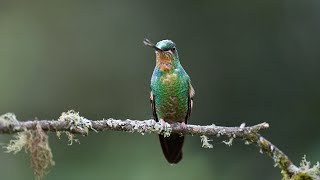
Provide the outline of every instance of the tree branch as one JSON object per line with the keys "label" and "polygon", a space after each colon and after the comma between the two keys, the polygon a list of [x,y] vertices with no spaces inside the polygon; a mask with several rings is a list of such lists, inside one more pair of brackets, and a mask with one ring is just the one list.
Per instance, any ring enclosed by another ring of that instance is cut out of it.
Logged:
{"label": "tree branch", "polygon": [[[222,136],[235,137],[242,138],[250,134],[256,133],[260,130],[269,128],[269,123],[263,123],[259,124],[249,127],[229,127],[210,125],[205,126],[195,125],[191,125],[187,124],[184,128],[180,123],[170,124],[162,124],[153,120],[154,119],[146,120],[118,120],[110,118],[106,120],[97,120],[95,121],[89,120],[85,123],[91,124],[87,128],[92,131],[105,131],[109,130],[114,131],[119,131],[145,133],[159,133],[163,132],[176,133],[187,135],[199,135]],[[27,130],[35,130],[38,123],[42,127],[43,131],[49,131],[53,132],[62,131],[69,131],[76,134],[80,134],[85,135],[88,133],[85,126],[81,127],[67,121],[47,120],[31,120],[27,121],[20,121],[15,124],[6,125],[0,124],[0,134],[10,134],[20,132]]]}
{"label": "tree branch", "polygon": [[[0,116],[0,134],[12,134],[22,132],[29,130],[33,131],[40,127],[41,127],[43,131],[58,132],[64,132],[76,134],[88,135],[88,131],[116,131],[137,132],[142,134],[153,133],[163,134],[165,136],[170,136],[171,133],[176,133],[184,135],[201,135],[205,147],[212,147],[208,141],[211,141],[205,136],[213,136],[230,138],[230,141],[224,143],[231,145],[233,139],[238,138],[242,139],[248,144],[256,144],[260,149],[260,153],[265,153],[275,161],[275,166],[279,167],[285,179],[296,179],[302,177],[310,177],[313,179],[319,178],[319,164],[311,168],[310,167],[310,163],[303,167],[298,167],[292,163],[290,159],[279,149],[269,141],[262,137],[258,132],[269,127],[269,123],[263,123],[252,126],[245,127],[244,123],[238,127],[230,127],[211,125],[204,126],[196,125],[183,125],[179,123],[169,124],[168,123],[162,124],[151,119],[149,120],[125,120],[107,119],[92,121],[78,115],[80,114],[70,110],[69,112],[63,113],[58,120],[52,120],[18,121],[13,114],[7,114]],[[305,164],[309,162],[304,159]]]}

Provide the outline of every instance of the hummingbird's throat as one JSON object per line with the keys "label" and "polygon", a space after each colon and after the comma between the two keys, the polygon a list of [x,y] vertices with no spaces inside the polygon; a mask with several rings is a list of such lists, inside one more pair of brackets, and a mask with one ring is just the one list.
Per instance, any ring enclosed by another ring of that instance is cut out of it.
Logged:
{"label": "hummingbird's throat", "polygon": [[156,54],[157,66],[158,66],[160,70],[169,70],[173,68],[172,58],[171,54],[163,52],[156,52]]}

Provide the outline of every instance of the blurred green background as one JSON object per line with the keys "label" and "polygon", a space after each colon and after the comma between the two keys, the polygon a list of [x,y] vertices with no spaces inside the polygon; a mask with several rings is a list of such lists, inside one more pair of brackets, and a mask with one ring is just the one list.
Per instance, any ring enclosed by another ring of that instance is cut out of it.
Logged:
{"label": "blurred green background", "polygon": [[[260,1],[238,0],[216,1],[207,0],[191,1],[115,1],[13,1],[5,0],[0,3],[0,113],[15,112],[19,120],[38,119],[57,119],[63,111],[74,109],[88,119],[99,119],[111,117],[121,119],[151,119],[151,112],[149,102],[150,79],[155,63],[155,55],[151,49],[143,46],[142,40],[146,37],[155,42],[164,39],[170,39],[176,42],[182,64],[191,77],[196,93],[193,113],[189,123],[239,126],[243,121],[250,125],[266,121],[270,123],[271,128],[263,132],[265,136],[286,153],[298,165],[304,153],[313,164],[320,159],[319,130],[320,120],[320,71],[320,22],[320,1],[316,0],[298,1],[264,0]],[[50,134],[50,143],[56,164],[45,179],[122,179],[139,180],[182,179],[186,180],[203,179],[217,179],[221,180],[240,179],[263,179],[268,180],[281,179],[280,171],[267,156],[261,155],[256,147],[244,145],[243,141],[235,141],[232,147],[228,147],[220,142],[224,139],[214,139],[214,149],[202,149],[199,137],[187,137],[184,148],[184,160],[176,166],[169,166],[164,158],[156,135],[144,135],[116,132],[103,132],[98,134],[92,133],[87,137],[79,137],[81,144],[69,145],[66,139],[59,140],[54,134]],[[33,179],[33,173],[30,167],[29,156],[22,152],[17,155],[0,153],[0,169],[1,179],[16,180]],[[6,143],[12,136],[0,135],[0,143]]]}

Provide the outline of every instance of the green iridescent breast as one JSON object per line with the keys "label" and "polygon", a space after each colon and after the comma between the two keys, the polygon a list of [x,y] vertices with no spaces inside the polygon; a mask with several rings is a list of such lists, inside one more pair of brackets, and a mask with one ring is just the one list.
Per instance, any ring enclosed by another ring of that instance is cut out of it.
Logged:
{"label": "green iridescent breast", "polygon": [[189,81],[189,77],[183,69],[182,67],[177,68],[167,72],[161,71],[156,67],[152,77],[151,84],[152,89],[154,97],[156,113],[159,119],[163,119],[168,122],[173,121],[184,122],[188,111],[188,101]]}

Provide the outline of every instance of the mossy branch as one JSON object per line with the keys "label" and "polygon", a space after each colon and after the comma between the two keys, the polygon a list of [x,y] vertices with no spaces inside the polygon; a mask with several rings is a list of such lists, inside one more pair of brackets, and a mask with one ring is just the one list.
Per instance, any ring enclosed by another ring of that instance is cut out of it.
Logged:
{"label": "mossy branch", "polygon": [[56,132],[59,131],[68,131],[72,133],[77,134],[87,135],[89,131],[116,131],[137,132],[142,134],[151,133],[169,133],[177,133],[187,135],[197,135],[220,136],[235,137],[239,138],[243,138],[251,134],[254,134],[261,130],[269,127],[268,123],[263,123],[256,125],[248,127],[228,127],[212,125],[203,126],[197,125],[191,125],[187,124],[184,128],[180,123],[170,124],[162,124],[153,120],[154,119],[146,120],[118,120],[109,118],[111,119],[93,121],[89,120],[85,121],[86,125],[81,124],[74,124],[74,122],[65,121],[49,120],[40,120],[20,121],[14,124],[4,125],[0,123],[0,134],[12,134],[23,131],[28,130],[35,130],[38,123],[44,131]]}
{"label": "mossy branch", "polygon": [[[319,164],[311,167],[309,162],[306,161],[305,156],[299,168],[293,164],[289,158],[279,149],[269,141],[267,140],[258,133],[261,130],[269,128],[269,123],[263,123],[252,126],[246,126],[242,124],[238,127],[230,127],[211,125],[204,126],[196,125],[183,125],[179,123],[169,124],[168,123],[162,124],[151,119],[147,120],[117,120],[112,118],[93,121],[80,116],[76,111],[69,111],[64,113],[56,120],[38,120],[20,121],[16,120],[15,115],[10,113],[0,116],[0,134],[17,134],[25,132],[40,132],[40,130],[46,132],[57,132],[57,135],[64,131],[68,136],[72,144],[74,134],[88,135],[89,131],[116,131],[137,132],[142,134],[151,133],[163,134],[165,136],[170,136],[171,133],[176,133],[184,135],[199,135],[203,144],[202,146],[206,148],[212,148],[212,145],[209,143],[210,139],[206,136],[227,137],[230,141],[223,141],[226,145],[231,146],[233,140],[237,138],[245,141],[246,144],[255,144],[260,148],[260,152],[266,154],[274,160],[276,166],[278,166],[281,170],[284,180],[315,179],[320,179],[320,169]],[[5,148],[9,151],[17,152],[23,148],[18,146],[25,143],[20,143],[22,137],[17,137],[16,144],[14,140]],[[50,157],[49,162],[53,162],[49,152]]]}

